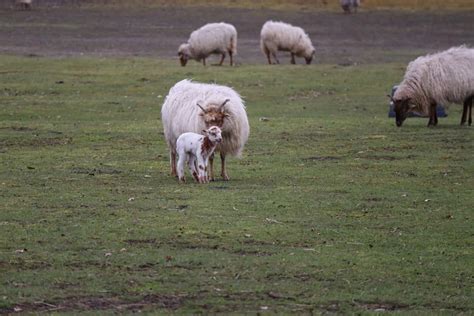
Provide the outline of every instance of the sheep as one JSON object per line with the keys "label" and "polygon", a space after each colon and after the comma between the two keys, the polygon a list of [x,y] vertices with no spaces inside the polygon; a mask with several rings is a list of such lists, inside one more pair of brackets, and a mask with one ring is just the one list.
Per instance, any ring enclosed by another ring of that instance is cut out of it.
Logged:
{"label": "sheep", "polygon": [[190,171],[196,181],[200,183],[208,183],[209,181],[207,174],[209,158],[213,153],[218,143],[222,142],[221,130],[218,126],[213,126],[208,129],[201,131],[205,134],[203,135],[191,132],[181,134],[178,138],[176,144],[176,148],[179,158],[177,168],[178,179],[180,183],[185,183],[184,170],[185,161],[188,161]]}
{"label": "sheep", "polygon": [[[228,87],[215,84],[208,84],[196,83],[186,79],[175,84],[170,90],[161,109],[161,114],[165,137],[170,153],[171,175],[176,176],[176,141],[179,135],[186,132],[193,132],[197,133],[211,126],[219,126],[222,131],[222,141],[215,150],[220,153],[221,161],[221,176],[226,181],[230,179],[227,173],[225,159],[227,155],[240,156],[244,146],[248,139],[250,129],[244,104],[238,93]],[[213,162],[213,155],[209,159],[210,165],[209,171],[211,180],[214,181]]]}
{"label": "sheep", "polygon": [[436,110],[436,104],[457,103],[464,103],[461,121],[461,125],[465,124],[468,110],[469,112],[469,119],[468,124],[471,125],[472,121],[472,106],[474,95],[474,50],[465,46],[451,48],[445,51],[429,55],[419,57],[409,64],[403,79],[395,93],[391,99],[394,105],[394,109],[396,116],[396,126],[401,127],[409,112],[417,112],[429,115],[429,119],[428,126],[436,126],[438,121]]}
{"label": "sheep", "polygon": [[360,0],[340,0],[340,4],[342,8],[344,11],[344,13],[349,14],[353,12],[356,13],[357,11],[357,9],[360,4]]}
{"label": "sheep", "polygon": [[22,10],[29,10],[31,9],[32,1],[33,0],[16,0],[16,5]]}
{"label": "sheep", "polygon": [[234,66],[233,58],[237,53],[237,31],[233,25],[221,22],[222,23],[210,23],[203,26],[199,29],[192,32],[187,43],[181,44],[178,50],[178,56],[182,67],[186,66],[188,60],[193,59],[199,62],[202,60],[203,65],[206,66],[206,58],[212,54],[221,54],[221,59],[218,65],[222,65],[227,53],[230,55],[230,65]]}
{"label": "sheep", "polygon": [[261,39],[260,44],[262,52],[266,55],[269,64],[272,64],[270,55],[273,56],[278,65],[279,61],[276,55],[276,51],[289,51],[291,54],[291,63],[295,65],[295,56],[304,57],[306,61],[306,64],[310,64],[315,53],[315,50],[309,37],[302,28],[298,27],[282,22],[267,21],[263,26],[261,30]]}

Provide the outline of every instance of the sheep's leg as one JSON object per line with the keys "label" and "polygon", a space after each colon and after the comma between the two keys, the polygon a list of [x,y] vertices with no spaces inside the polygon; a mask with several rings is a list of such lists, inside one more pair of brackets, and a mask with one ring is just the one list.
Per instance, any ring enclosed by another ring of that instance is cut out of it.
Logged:
{"label": "sheep's leg", "polygon": [[190,156],[189,159],[188,164],[190,171],[190,172],[195,180],[197,181],[195,182],[199,182],[198,173],[196,167],[196,160],[194,156]]}
{"label": "sheep's leg", "polygon": [[276,64],[280,64],[280,63],[277,57],[275,52],[272,53],[274,60],[275,58]]}
{"label": "sheep's leg", "polygon": [[203,64],[203,66],[206,66],[206,61],[204,57],[202,60]]}
{"label": "sheep's leg", "polygon": [[185,183],[184,170],[185,163],[187,158],[185,153],[183,152],[184,153],[180,153],[178,162],[177,166],[177,170],[178,178],[180,183]]}
{"label": "sheep's leg", "polygon": [[231,66],[235,65],[233,63],[233,55],[232,51],[227,52],[229,53],[230,61],[230,66]]}
{"label": "sheep's leg", "polygon": [[431,104],[429,110],[429,118],[428,127],[432,126],[436,126],[437,125],[437,121],[436,104]]}
{"label": "sheep's leg", "polygon": [[225,153],[224,155],[221,151],[220,155],[221,159],[221,175],[224,181],[228,181],[230,179],[227,173],[226,169],[225,158]]}
{"label": "sheep's leg", "polygon": [[270,52],[266,52],[267,59],[269,64],[271,65],[272,64],[270,54]]}
{"label": "sheep's leg", "polygon": [[224,54],[226,53],[222,53],[221,55],[221,59],[219,63],[219,66],[222,66],[223,63],[226,55]]}
{"label": "sheep's leg", "polygon": [[471,126],[472,122],[472,101],[474,98],[474,97],[471,97],[469,104],[469,121],[467,121],[468,125]]}
{"label": "sheep's leg", "polygon": [[171,176],[177,176],[176,163],[176,150],[172,148],[170,151],[170,158],[171,172]]}
{"label": "sheep's leg", "polygon": [[203,158],[202,157],[198,157],[197,159],[198,173],[199,183],[205,183],[207,176],[206,178],[205,162]]}
{"label": "sheep's leg", "polygon": [[467,119],[468,110],[470,98],[466,98],[468,99],[465,99],[463,105],[463,109],[461,121],[460,125],[464,125]]}
{"label": "sheep's leg", "polygon": [[209,157],[209,165],[208,169],[209,177],[210,181],[215,181],[213,169],[214,153]]}
{"label": "sheep's leg", "polygon": [[293,53],[291,53],[291,64],[296,64],[295,59],[295,54]]}

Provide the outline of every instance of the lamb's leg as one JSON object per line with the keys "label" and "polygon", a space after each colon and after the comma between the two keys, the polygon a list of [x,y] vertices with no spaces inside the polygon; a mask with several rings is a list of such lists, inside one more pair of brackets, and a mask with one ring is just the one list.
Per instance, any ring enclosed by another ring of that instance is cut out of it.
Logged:
{"label": "lamb's leg", "polygon": [[215,181],[213,169],[214,153],[209,157],[208,175],[210,180],[211,181]]}
{"label": "lamb's leg", "polygon": [[177,166],[177,170],[178,178],[180,183],[185,183],[184,171],[184,167],[186,160],[186,153],[183,152],[179,154],[179,158]]}
{"label": "lamb's leg", "polygon": [[196,169],[196,160],[194,156],[190,156],[189,158],[188,165],[191,173],[196,182],[199,182],[198,173]]}
{"label": "lamb's leg", "polygon": [[220,155],[221,159],[221,175],[224,181],[228,181],[230,179],[226,171],[225,158],[225,153],[224,155],[221,151]]}
{"label": "lamb's leg", "polygon": [[222,66],[224,60],[226,55],[224,54],[226,53],[222,53],[221,59],[219,63],[219,66]]}
{"label": "lamb's leg", "polygon": [[293,53],[291,53],[291,64],[296,64],[295,59],[295,54]]}
{"label": "lamb's leg", "polygon": [[204,159],[201,157],[197,157],[198,174],[199,182],[200,183],[206,183],[206,181],[207,175],[206,177],[205,163]]}

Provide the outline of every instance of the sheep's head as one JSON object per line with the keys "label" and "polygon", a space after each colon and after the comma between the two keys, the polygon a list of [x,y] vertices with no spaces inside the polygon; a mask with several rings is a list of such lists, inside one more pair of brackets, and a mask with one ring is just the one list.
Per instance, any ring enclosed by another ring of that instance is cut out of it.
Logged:
{"label": "sheep's head", "polygon": [[312,49],[312,50],[309,55],[308,57],[308,54],[305,58],[306,62],[306,64],[310,65],[315,54],[315,49]]}
{"label": "sheep's head", "polygon": [[392,97],[393,96],[388,95],[389,99],[390,98],[393,103],[394,110],[396,117],[396,124],[399,128],[403,123],[406,118],[407,118],[408,114],[409,113],[413,111],[415,107],[412,103],[410,98],[397,99]]}
{"label": "sheep's head", "polygon": [[191,53],[190,55],[190,50],[188,42],[183,44],[181,44],[178,50],[178,56],[182,67],[186,66],[188,60],[189,60]]}
{"label": "sheep's head", "polygon": [[206,127],[215,126],[222,127],[226,118],[229,117],[229,114],[225,112],[225,104],[231,100],[227,99],[221,104],[216,106],[208,106],[207,108],[203,108],[198,102],[197,105],[202,111],[199,115],[203,117]]}
{"label": "sheep's head", "polygon": [[211,126],[209,129],[205,130],[202,131],[204,135],[206,135],[213,144],[216,144],[221,142],[222,140],[221,129],[217,126]]}

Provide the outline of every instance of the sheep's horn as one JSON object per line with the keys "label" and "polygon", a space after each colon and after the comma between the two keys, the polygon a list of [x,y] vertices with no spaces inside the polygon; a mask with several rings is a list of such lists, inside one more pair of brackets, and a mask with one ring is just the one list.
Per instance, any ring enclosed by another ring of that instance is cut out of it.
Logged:
{"label": "sheep's horn", "polygon": [[223,108],[226,103],[230,101],[230,99],[226,99],[220,106],[220,108]]}
{"label": "sheep's horn", "polygon": [[199,103],[195,104],[205,113],[207,112]]}

